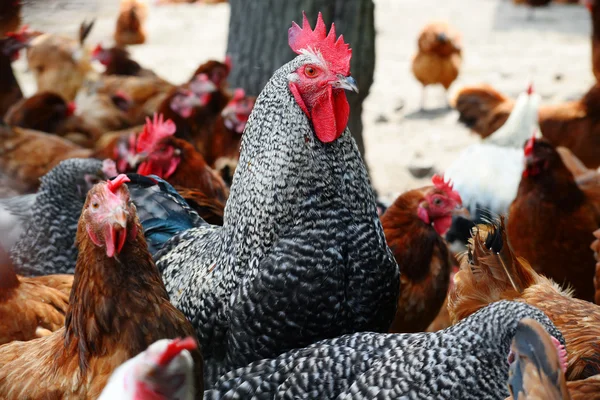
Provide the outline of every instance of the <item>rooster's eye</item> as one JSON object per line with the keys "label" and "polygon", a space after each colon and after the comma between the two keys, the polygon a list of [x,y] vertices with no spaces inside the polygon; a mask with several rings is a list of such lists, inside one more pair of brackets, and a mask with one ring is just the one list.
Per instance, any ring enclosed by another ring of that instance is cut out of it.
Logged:
{"label": "rooster's eye", "polygon": [[305,72],[306,76],[312,78],[317,76],[318,74],[318,72],[316,68],[309,66],[308,65],[305,69]]}
{"label": "rooster's eye", "polygon": [[442,204],[442,200],[439,198],[435,198],[433,202],[435,206],[440,206]]}

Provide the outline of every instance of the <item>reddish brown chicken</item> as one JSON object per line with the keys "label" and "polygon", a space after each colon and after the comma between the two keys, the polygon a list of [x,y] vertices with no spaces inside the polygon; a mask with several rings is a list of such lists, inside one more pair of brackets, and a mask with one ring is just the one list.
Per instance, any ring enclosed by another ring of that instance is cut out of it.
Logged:
{"label": "reddish brown chicken", "polygon": [[221,159],[237,161],[239,159],[241,138],[246,124],[255,102],[256,98],[252,96],[246,96],[243,89],[236,89],[232,98],[216,120],[211,135],[204,136],[205,142],[199,144],[196,141],[198,147],[204,149],[204,156],[206,160],[212,167],[216,167]]}
{"label": "reddish brown chicken", "polygon": [[578,184],[572,173],[565,165],[557,151],[544,139],[530,138],[525,147],[525,167],[518,190],[517,195],[510,208],[507,232],[511,245],[517,255],[523,257],[529,261],[535,270],[562,285],[572,285],[577,297],[592,302],[594,298],[593,278],[595,271],[595,262],[593,253],[589,246],[593,238],[592,234],[600,225],[600,185],[588,184]]}
{"label": "reddish brown chicken", "polygon": [[491,226],[479,225],[470,243],[468,256],[463,259],[460,270],[454,278],[455,287],[449,297],[448,308],[454,324],[493,302],[501,300],[512,300],[521,301],[537,307],[546,313],[563,335],[565,340],[568,354],[568,367],[566,373],[568,380],[584,379],[600,373],[600,343],[597,339],[600,335],[600,307],[592,303],[573,298],[570,291],[565,291],[549,279],[535,272],[526,259],[517,256],[508,243],[503,219]]}
{"label": "reddish brown chicken", "polygon": [[40,92],[27,99],[23,99],[10,108],[5,117],[5,122],[9,125],[55,134],[82,146],[91,148],[102,133],[97,127],[87,123],[83,117],[75,115],[76,107],[75,103],[65,101],[60,95],[50,92]]}
{"label": "reddish brown chicken", "polygon": [[118,46],[122,46],[138,44],[143,44],[146,40],[146,34],[144,25],[147,17],[147,6],[143,1],[137,0],[121,0],[120,10],[116,25],[114,36],[114,41]]}
{"label": "reddish brown chicken", "polygon": [[166,180],[173,185],[200,190],[209,198],[213,198],[223,202],[227,199],[229,192],[222,178],[206,164],[201,154],[188,142],[173,136],[176,129],[175,124],[169,120],[164,121],[162,116],[155,116],[153,121],[148,120],[142,132],[138,137],[135,149],[136,155],[142,160],[137,169],[138,173],[144,175],[154,174]]}
{"label": "reddish brown chicken", "polygon": [[24,27],[21,31],[14,33],[8,33],[6,38],[0,38],[0,120],[12,105],[23,97],[20,87],[12,69],[12,62],[18,59],[20,50],[26,47],[34,34],[29,31]]}
{"label": "reddish brown chicken", "polygon": [[[98,397],[114,369],[127,360],[143,351],[158,339],[195,336],[193,328],[181,312],[171,305],[161,277],[148,251],[142,228],[126,186],[127,176],[121,175],[112,181],[99,183],[89,191],[79,222],[76,240],[79,251],[75,276],[64,328],[46,337],[26,342],[14,342],[0,347],[0,397],[4,399],[36,399],[61,398],[94,399]],[[196,398],[202,399],[202,359],[199,351],[194,349]]]}
{"label": "reddish brown chicken", "polygon": [[91,150],[85,149],[65,139],[50,134],[16,127],[12,128],[0,125],[0,170],[4,176],[3,183],[20,193],[27,193],[35,191],[40,183],[39,179],[48,172],[61,161],[71,158],[87,158],[91,156]]}
{"label": "reddish brown chicken", "polygon": [[400,278],[400,294],[395,318],[389,331],[395,333],[424,331],[436,317],[446,298],[453,263],[446,243],[442,237],[450,227],[455,213],[464,211],[460,195],[439,176],[434,176],[433,181],[434,185],[409,191],[397,198],[393,205],[388,208],[381,218],[382,224],[387,242],[402,270]]}
{"label": "reddish brown chicken", "polygon": [[137,62],[130,58],[130,53],[124,48],[119,47],[105,48],[98,44],[92,53],[92,60],[96,60],[106,67],[104,74],[107,75],[141,76],[156,77],[156,75],[153,71],[143,68]]}
{"label": "reddish brown chicken", "polygon": [[54,275],[32,278],[18,277],[7,253],[0,247],[0,345],[17,340],[26,341],[48,335],[64,326],[65,315],[67,310],[70,291],[73,281],[73,275]]}
{"label": "reddish brown chicken", "polygon": [[417,80],[423,85],[423,89],[421,101],[421,109],[425,109],[425,90],[426,86],[434,84],[441,84],[447,91],[450,86],[458,76],[462,61],[461,48],[461,41],[460,34],[454,29],[444,22],[435,22],[426,25],[422,30],[418,39],[418,50],[412,61],[412,71]]}

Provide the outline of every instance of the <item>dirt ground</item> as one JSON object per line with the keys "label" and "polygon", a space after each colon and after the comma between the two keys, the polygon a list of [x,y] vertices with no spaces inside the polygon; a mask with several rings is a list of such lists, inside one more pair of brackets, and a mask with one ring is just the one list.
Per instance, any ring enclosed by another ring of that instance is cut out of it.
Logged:
{"label": "dirt ground", "polygon": [[[515,96],[526,87],[529,80],[533,81],[544,102],[553,103],[580,97],[593,83],[590,56],[590,39],[591,25],[588,11],[581,5],[557,5],[537,10],[532,21],[527,20],[527,8],[514,6],[510,0],[376,0],[377,50],[375,82],[368,97],[363,115],[367,156],[375,186],[384,198],[391,199],[398,193],[427,183],[427,179],[415,179],[408,170],[409,165],[430,165],[440,172],[451,163],[461,149],[479,139],[457,123],[457,112],[445,108],[445,94],[441,87],[427,88],[426,112],[420,112],[421,85],[412,76],[410,65],[420,27],[433,20],[447,20],[463,34],[464,63],[459,78],[450,89],[450,95],[463,85],[487,82],[508,95]],[[223,58],[225,54],[229,12],[228,4],[210,5],[187,4],[162,6],[151,4],[147,29],[149,33],[147,44],[132,49],[134,59],[176,84],[185,81],[201,61],[211,58]],[[35,28],[53,32],[76,33],[81,19],[97,17],[97,23],[89,42],[111,44],[119,0],[29,0],[25,7],[25,21]],[[36,89],[24,62],[17,63],[18,77],[28,95]]]}

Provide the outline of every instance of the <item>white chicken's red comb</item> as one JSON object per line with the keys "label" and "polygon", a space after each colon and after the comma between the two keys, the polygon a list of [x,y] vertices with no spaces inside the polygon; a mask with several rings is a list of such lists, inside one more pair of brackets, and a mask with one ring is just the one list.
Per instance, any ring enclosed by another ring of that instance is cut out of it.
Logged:
{"label": "white chicken's red comb", "polygon": [[190,337],[187,337],[184,339],[177,338],[168,344],[165,350],[158,359],[157,363],[161,366],[165,366],[171,362],[174,358],[184,350],[192,351],[197,348],[197,344],[194,338]]}
{"label": "white chicken's red comb", "polygon": [[303,50],[320,53],[333,71],[341,74],[345,76],[349,75],[352,52],[348,44],[344,42],[343,35],[336,39],[335,25],[332,23],[331,28],[328,35],[321,13],[319,11],[317,22],[313,31],[304,12],[303,13],[303,23],[302,28],[294,22],[288,32],[288,42],[293,51],[298,54],[301,54]]}

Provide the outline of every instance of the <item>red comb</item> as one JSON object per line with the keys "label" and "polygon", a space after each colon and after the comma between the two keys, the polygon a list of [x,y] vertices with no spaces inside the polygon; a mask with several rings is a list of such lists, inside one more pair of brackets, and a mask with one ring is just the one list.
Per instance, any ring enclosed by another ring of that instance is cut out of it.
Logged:
{"label": "red comb", "polygon": [[92,53],[93,58],[94,57],[98,55],[98,54],[104,50],[101,44],[99,43],[94,49]]}
{"label": "red comb", "polygon": [[536,132],[535,129],[531,137],[527,142],[524,149],[524,155],[526,156],[530,156],[533,152],[535,142],[536,138]]}
{"label": "red comb", "polygon": [[117,189],[121,187],[123,183],[128,182],[130,182],[130,179],[124,174],[119,174],[119,175],[114,178],[115,179],[109,180],[107,181],[107,185],[109,189],[112,193],[116,193]]}
{"label": "red comb", "polygon": [[165,137],[172,136],[176,130],[176,126],[172,120],[168,119],[165,122],[163,115],[154,113],[153,121],[146,117],[146,124],[138,139],[136,150],[138,152],[149,150],[152,146]]}
{"label": "red comb", "polygon": [[234,90],[234,94],[232,100],[233,101],[237,101],[241,100],[245,97],[245,93],[244,89],[240,88],[238,88]]}
{"label": "red comb", "polygon": [[20,41],[26,40],[23,36],[27,34],[29,30],[29,26],[27,25],[23,25],[20,30],[19,30],[15,32],[6,32],[5,36],[14,38]]}
{"label": "red comb", "polygon": [[533,82],[530,82],[529,87],[528,85],[527,93],[528,95],[532,95],[534,92]]}
{"label": "red comb", "polygon": [[76,107],[76,106],[75,102],[68,102],[67,104],[67,108],[66,112],[67,116],[71,116],[75,113]]}
{"label": "red comb", "polygon": [[197,344],[194,338],[190,337],[187,337],[183,339],[176,338],[170,343],[168,345],[164,352],[162,353],[158,359],[158,365],[163,366],[167,365],[178,355],[184,350],[192,351],[197,348]]}
{"label": "red comb", "polygon": [[322,18],[322,14],[319,12],[316,26],[313,31],[304,12],[303,13],[303,23],[302,28],[294,22],[288,32],[288,42],[293,51],[298,54],[301,54],[303,50],[314,52],[319,52],[335,72],[340,73],[346,76],[350,73],[350,60],[352,55],[352,51],[347,43],[344,42],[343,35],[336,39],[335,25],[332,23],[328,36],[325,24]]}
{"label": "red comb", "polygon": [[432,178],[432,182],[436,188],[440,190],[445,192],[450,198],[454,200],[460,204],[462,204],[462,200],[459,193],[453,190],[453,185],[450,180],[446,181],[442,176],[435,174]]}

